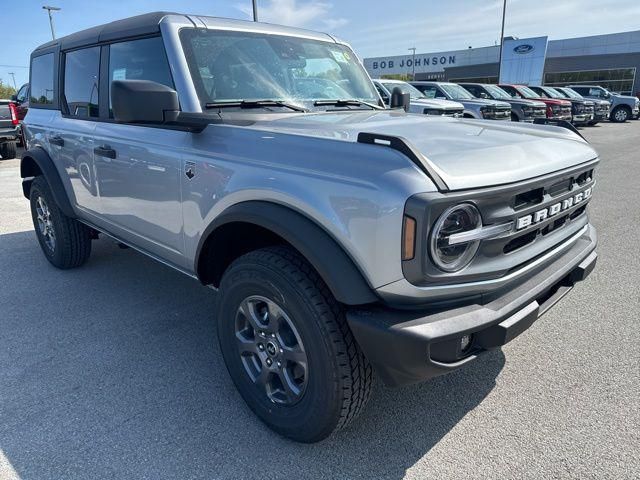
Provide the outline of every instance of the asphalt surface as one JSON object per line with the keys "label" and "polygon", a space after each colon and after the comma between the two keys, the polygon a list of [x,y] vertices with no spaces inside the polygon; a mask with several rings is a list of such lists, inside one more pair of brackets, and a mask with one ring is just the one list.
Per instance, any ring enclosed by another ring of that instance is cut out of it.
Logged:
{"label": "asphalt surface", "polygon": [[640,255],[640,121],[624,124],[606,124],[582,130],[603,158],[590,211],[600,236],[599,261],[594,273],[516,340],[459,372],[413,387],[389,390],[378,383],[366,412],[352,426],[318,445],[300,445],[280,438],[262,425],[243,403],[229,379],[218,348],[213,315],[215,292],[133,251],[122,250],[109,240],[96,241],[89,264],[73,271],[59,271],[50,266],[41,253],[33,231],[27,202],[21,195],[18,160],[0,161],[0,480],[9,479],[275,479],[284,478],[371,479],[528,478],[623,479],[640,478]]}

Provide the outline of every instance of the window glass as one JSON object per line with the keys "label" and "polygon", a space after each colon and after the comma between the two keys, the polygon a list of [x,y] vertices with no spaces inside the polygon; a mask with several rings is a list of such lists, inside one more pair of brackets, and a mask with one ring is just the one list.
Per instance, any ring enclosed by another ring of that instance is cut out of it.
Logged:
{"label": "window glass", "polygon": [[394,88],[400,88],[403,94],[409,93],[411,99],[420,99],[426,97],[418,89],[411,85],[407,83],[403,82],[402,83],[398,82],[383,82],[383,84],[388,91],[392,93]]}
{"label": "window glass", "polygon": [[54,96],[54,54],[50,53],[33,58],[31,65],[31,94],[30,105],[37,107],[39,105],[49,105],[53,104]]}
{"label": "window glass", "polygon": [[22,103],[26,101],[27,100],[28,90],[28,84],[24,84],[20,89],[16,95],[17,101]]}
{"label": "window glass", "polygon": [[390,100],[389,96],[386,92],[380,85],[376,84],[375,85],[375,86],[382,99],[385,104],[389,104]]}
{"label": "window glass", "polygon": [[110,44],[109,63],[109,86],[113,80],[150,80],[175,89],[164,47],[161,37],[150,38]]}
{"label": "window glass", "polygon": [[454,100],[458,100],[473,99],[473,96],[466,90],[462,87],[456,84],[450,83],[441,84],[441,88],[447,93],[450,98]]}
{"label": "window glass", "polygon": [[420,91],[422,92],[425,98],[435,98],[437,93],[439,93],[434,86],[430,86],[423,85],[419,86]]}
{"label": "window glass", "polygon": [[204,31],[192,29],[182,29],[181,37],[192,77],[202,104],[233,103],[245,100],[277,100],[297,104],[307,108],[328,108],[314,104],[319,100],[357,100],[378,104],[378,97],[370,80],[356,56],[348,47],[331,42],[303,38],[248,32],[229,32],[217,30]]}
{"label": "window glass", "polygon": [[[620,69],[609,69],[586,71],[563,72],[549,73],[545,74],[545,85],[554,86],[563,86],[579,84],[590,85],[598,85],[610,91],[619,92],[630,95],[636,74],[636,68],[622,68]],[[587,94],[588,88],[581,93]]]}
{"label": "window glass", "polygon": [[100,51],[100,47],[92,47],[65,53],[65,60],[64,83],[64,97],[68,110],[68,114],[74,116],[84,118],[95,117],[99,117],[98,98]]}

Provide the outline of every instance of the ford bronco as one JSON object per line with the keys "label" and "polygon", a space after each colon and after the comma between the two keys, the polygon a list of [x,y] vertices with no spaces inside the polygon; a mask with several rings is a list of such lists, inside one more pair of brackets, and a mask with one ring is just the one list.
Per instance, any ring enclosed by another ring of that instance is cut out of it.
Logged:
{"label": "ford bronco", "polygon": [[316,442],[349,423],[364,409],[375,376],[392,386],[411,384],[459,369],[514,339],[591,272],[596,262],[596,235],[585,211],[593,193],[597,154],[583,138],[562,127],[409,114],[400,108],[387,110],[357,56],[348,45],[330,35],[266,24],[170,13],[153,13],[110,23],[49,42],[32,52],[30,76],[31,103],[24,124],[27,149],[20,161],[24,195],[29,199],[37,239],[48,262],[61,269],[77,268],[89,259],[93,240],[104,234],[217,290],[215,319],[219,344],[230,375],[246,403],[271,429],[297,441]]}

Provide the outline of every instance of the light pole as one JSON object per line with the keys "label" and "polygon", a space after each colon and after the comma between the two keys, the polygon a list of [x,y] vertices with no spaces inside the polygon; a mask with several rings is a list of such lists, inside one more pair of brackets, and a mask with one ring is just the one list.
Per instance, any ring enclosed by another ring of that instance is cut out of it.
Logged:
{"label": "light pole", "polygon": [[503,2],[502,21],[500,41],[499,57],[498,68],[498,83],[500,83],[501,65],[502,56],[503,52],[504,32],[505,21],[506,9],[506,1],[508,0],[504,0]]}
{"label": "light pole", "polygon": [[53,24],[52,11],[59,11],[62,9],[58,7],[46,6],[41,7],[46,10],[47,10],[49,18],[50,25],[52,37],[55,41],[55,35],[54,28]]}
{"label": "light pole", "polygon": [[416,80],[415,79],[415,56],[416,48],[414,47],[412,47],[407,50],[412,51],[412,81]]}
{"label": "light pole", "polygon": [[253,8],[253,20],[254,22],[258,22],[257,2],[257,1],[258,0],[252,0]]}
{"label": "light pole", "polygon": [[10,74],[13,80],[14,88],[15,89],[17,90],[17,87],[15,79],[15,73],[13,72],[8,72],[9,76]]}

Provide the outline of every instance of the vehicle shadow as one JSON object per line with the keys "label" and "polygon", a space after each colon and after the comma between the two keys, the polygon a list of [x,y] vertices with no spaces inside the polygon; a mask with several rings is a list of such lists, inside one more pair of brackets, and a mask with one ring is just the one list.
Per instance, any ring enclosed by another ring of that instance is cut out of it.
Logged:
{"label": "vehicle shadow", "polygon": [[313,445],[297,444],[281,438],[262,425],[241,400],[227,374],[218,348],[214,322],[215,293],[194,281],[131,250],[122,250],[109,240],[94,241],[92,259],[82,268],[63,272],[50,266],[40,252],[33,231],[0,235],[0,455],[21,478],[55,479],[70,478],[198,478],[217,479],[336,478],[399,479],[490,393],[505,362],[502,351],[491,352],[467,368],[418,386],[390,389],[377,384],[367,410],[351,426],[326,441]]}

